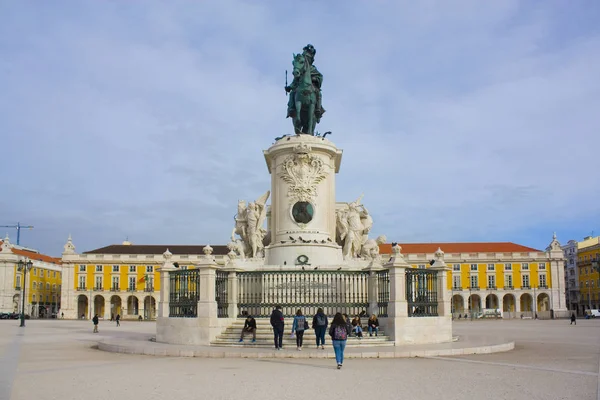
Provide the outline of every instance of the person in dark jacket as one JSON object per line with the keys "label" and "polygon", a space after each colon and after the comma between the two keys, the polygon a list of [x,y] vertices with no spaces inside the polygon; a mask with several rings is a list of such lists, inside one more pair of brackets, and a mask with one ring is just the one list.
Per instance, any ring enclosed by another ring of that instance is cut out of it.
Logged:
{"label": "person in dark jacket", "polygon": [[347,338],[350,334],[351,328],[348,324],[348,322],[341,313],[336,313],[331,324],[329,331],[334,349],[337,365],[337,369],[341,368],[343,364],[344,354]]}
{"label": "person in dark jacket", "polygon": [[284,318],[283,314],[281,310],[281,306],[276,306],[272,313],[270,318],[270,322],[273,328],[274,336],[274,341],[276,350],[282,350],[282,345],[284,329]]}
{"label": "person in dark jacket", "polygon": [[368,324],[368,328],[369,336],[373,336],[373,332],[375,332],[375,336],[378,336],[378,332],[379,322],[377,316],[374,314],[372,314],[367,323]]}
{"label": "person in dark jacket", "polygon": [[570,320],[570,325],[575,324],[576,326],[576,317],[574,311],[571,315]]}
{"label": "person in dark jacket", "polygon": [[327,328],[328,324],[328,320],[322,308],[318,308],[316,315],[313,317],[312,326],[315,331],[316,341],[317,350],[321,345],[321,349],[324,349],[325,341],[325,335]]}
{"label": "person in dark jacket", "polygon": [[250,315],[248,315],[245,321],[245,323],[241,333],[241,336],[239,342],[243,342],[243,341],[245,334],[247,334],[251,333],[252,335],[252,343],[256,343],[256,331],[257,327],[256,324],[256,320]]}
{"label": "person in dark jacket", "polygon": [[98,314],[95,314],[95,315],[92,320],[94,325],[94,328],[93,333],[98,333],[98,327],[99,321]]}
{"label": "person in dark jacket", "polygon": [[119,327],[120,325],[120,318],[121,320],[120,314],[117,314],[116,319],[116,326]]}

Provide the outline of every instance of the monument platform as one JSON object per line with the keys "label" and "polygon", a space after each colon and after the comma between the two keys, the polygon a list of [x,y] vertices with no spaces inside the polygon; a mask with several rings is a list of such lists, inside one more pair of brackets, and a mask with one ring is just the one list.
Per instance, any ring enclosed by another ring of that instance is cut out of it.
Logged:
{"label": "monument platform", "polygon": [[[170,357],[228,358],[335,358],[334,351],[328,339],[324,350],[315,348],[315,343],[305,344],[302,351],[298,351],[295,346],[284,347],[281,351],[259,347],[255,347],[250,344],[234,347],[176,345],[153,342],[155,336],[144,335],[134,338],[108,338],[97,342],[97,349],[104,351],[118,353]],[[457,336],[455,342],[436,344],[396,346],[370,346],[366,347],[348,346],[345,351],[344,358],[400,358],[449,356],[498,353],[513,350],[516,342],[498,337],[466,336]],[[351,337],[350,342],[359,340]]]}

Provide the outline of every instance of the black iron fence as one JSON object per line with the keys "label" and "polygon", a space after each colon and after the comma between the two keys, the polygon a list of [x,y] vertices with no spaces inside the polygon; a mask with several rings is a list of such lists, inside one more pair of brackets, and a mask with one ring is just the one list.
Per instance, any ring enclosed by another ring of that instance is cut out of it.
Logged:
{"label": "black iron fence", "polygon": [[228,278],[229,272],[225,271],[221,271],[217,270],[215,280],[215,298],[217,305],[218,318],[228,318]]}
{"label": "black iron fence", "polygon": [[270,271],[242,272],[238,273],[238,316],[269,317],[275,305],[280,305],[285,316],[294,316],[297,309],[301,309],[304,315],[314,315],[319,307],[329,316],[333,316],[337,311],[353,316],[367,311],[368,305],[368,272],[358,271],[312,271]]}
{"label": "black iron fence", "polygon": [[199,270],[179,270],[169,272],[170,291],[169,294],[169,317],[183,317],[190,318],[197,317],[197,304],[199,300],[199,292],[200,288],[199,281]]}
{"label": "black iron fence", "polygon": [[387,270],[377,271],[377,286],[378,290],[377,297],[377,302],[378,308],[377,315],[380,317],[388,317],[388,305],[390,297],[390,288],[389,271]]}
{"label": "black iron fence", "polygon": [[438,271],[417,269],[406,269],[406,296],[408,304],[408,317],[423,317],[438,316],[437,280],[437,275]]}

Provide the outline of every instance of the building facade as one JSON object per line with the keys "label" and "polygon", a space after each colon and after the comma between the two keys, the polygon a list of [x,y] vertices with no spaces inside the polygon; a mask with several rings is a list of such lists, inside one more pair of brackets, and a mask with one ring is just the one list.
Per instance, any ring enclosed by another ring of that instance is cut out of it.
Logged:
{"label": "building facade", "polygon": [[[564,271],[564,254],[555,236],[547,249],[542,251],[509,242],[493,243],[441,243],[419,244],[400,244],[406,260],[414,268],[428,268],[437,248],[445,252],[444,260],[452,270],[448,272],[448,290],[452,292],[452,308],[454,317],[480,317],[485,310],[499,309],[504,318],[535,317],[537,312],[538,318],[564,317],[569,316],[565,298]],[[380,252],[387,254],[392,246],[382,244]]]}
{"label": "building facade", "polygon": [[63,311],[66,318],[92,318],[95,314],[104,319],[110,319],[119,315],[124,319],[134,319],[155,320],[160,290],[160,283],[158,267],[163,264],[163,253],[168,249],[173,255],[173,261],[178,263],[182,269],[195,268],[194,263],[199,260],[204,246],[162,245],[134,245],[126,241],[121,245],[113,245],[77,254],[70,237],[65,246],[62,257],[63,273]]}
{"label": "building facade", "polygon": [[[513,243],[450,243],[400,244],[406,261],[414,268],[429,268],[438,248],[445,252],[445,261],[452,269],[448,274],[448,290],[452,295],[452,306],[455,316],[480,316],[487,309],[499,309],[505,318],[535,317],[536,312],[539,318],[564,317],[569,315],[565,297],[564,257],[563,250],[554,237],[552,242],[545,252]],[[204,245],[185,246],[181,245],[133,245],[127,242],[121,245],[114,245],[78,254],[69,238],[62,257],[63,277],[62,305],[66,318],[91,318],[95,313],[106,320],[119,314],[126,319],[155,319],[160,286],[158,267],[164,262],[163,254],[168,248],[174,262],[182,269],[194,269],[203,256]],[[225,246],[212,246],[217,264],[224,265],[229,249]],[[384,262],[391,253],[391,244],[384,244],[379,247]]]}
{"label": "building facade", "polygon": [[588,236],[582,241],[577,243],[577,258],[578,280],[580,293],[579,314],[581,315],[585,314],[585,310],[600,308],[600,289],[599,291],[600,281],[599,267],[600,259],[600,236],[594,237]]}
{"label": "building facade", "polygon": [[573,240],[569,240],[566,245],[562,247],[565,259],[565,280],[566,296],[567,308],[572,311],[578,311],[579,309],[580,298],[579,285],[579,272],[577,267],[578,263],[577,253],[578,247],[577,241]]}
{"label": "building facade", "polygon": [[[62,269],[60,259],[41,254],[34,250],[12,244],[8,235],[0,244],[0,313],[20,313],[22,309],[22,299],[23,289],[25,289],[25,314],[33,318],[47,318],[54,317],[60,312]],[[31,269],[26,275],[26,282],[23,278],[24,274],[17,269],[19,261],[26,262],[30,259],[33,265]]]}

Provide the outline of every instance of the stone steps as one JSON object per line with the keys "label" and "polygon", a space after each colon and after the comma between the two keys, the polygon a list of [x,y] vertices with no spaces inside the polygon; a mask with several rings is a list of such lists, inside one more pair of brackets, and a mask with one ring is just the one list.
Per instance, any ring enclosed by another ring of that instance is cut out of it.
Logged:
{"label": "stone steps", "polygon": [[[252,335],[245,335],[244,342],[240,343],[239,340],[245,319],[239,318],[222,332],[211,344],[216,346],[249,347],[273,347],[273,333],[272,328],[268,319],[256,319],[257,325],[256,342],[252,344]],[[363,338],[349,337],[347,343],[347,347],[395,346],[394,344],[384,332],[380,330],[378,336],[370,336],[366,330],[363,333]],[[291,336],[291,318],[287,321],[283,338],[283,348],[296,348],[296,338]],[[304,334],[303,347],[312,348],[316,347],[316,338],[313,329],[307,329]],[[331,347],[331,341],[327,332],[326,334],[326,344]]]}

